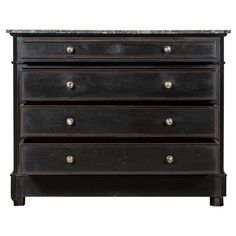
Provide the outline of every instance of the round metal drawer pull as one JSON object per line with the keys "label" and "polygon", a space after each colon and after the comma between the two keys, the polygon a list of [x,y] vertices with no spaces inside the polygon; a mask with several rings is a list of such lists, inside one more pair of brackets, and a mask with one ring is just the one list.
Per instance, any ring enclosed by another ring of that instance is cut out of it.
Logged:
{"label": "round metal drawer pull", "polygon": [[167,45],[164,47],[164,52],[167,54],[172,52],[172,50],[171,46]]}
{"label": "round metal drawer pull", "polygon": [[71,54],[74,53],[75,50],[73,46],[68,46],[66,49],[67,53]]}
{"label": "round metal drawer pull", "polygon": [[74,161],[74,157],[72,156],[67,156],[66,159],[66,161],[68,164],[72,164]]}
{"label": "round metal drawer pull", "polygon": [[73,118],[68,118],[66,119],[66,123],[68,126],[72,126],[74,123],[74,122]]}
{"label": "round metal drawer pull", "polygon": [[69,81],[66,83],[66,87],[69,89],[73,89],[75,85],[74,86],[74,82],[70,81]]}
{"label": "round metal drawer pull", "polygon": [[166,159],[167,163],[171,164],[172,163],[174,162],[174,157],[172,155],[168,155],[167,157],[166,155]]}
{"label": "round metal drawer pull", "polygon": [[165,88],[170,89],[172,86],[172,82],[170,81],[166,81],[164,84]]}
{"label": "round metal drawer pull", "polygon": [[173,119],[171,118],[167,118],[166,121],[166,125],[171,126],[173,123]]}

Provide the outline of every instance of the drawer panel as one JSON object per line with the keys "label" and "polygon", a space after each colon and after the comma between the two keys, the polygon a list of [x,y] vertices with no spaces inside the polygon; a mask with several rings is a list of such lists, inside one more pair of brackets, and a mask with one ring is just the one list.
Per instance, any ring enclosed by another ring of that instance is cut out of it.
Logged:
{"label": "drawer panel", "polygon": [[22,99],[25,101],[75,101],[98,100],[107,100],[111,101],[118,100],[169,100],[216,100],[217,94],[216,95],[219,72],[218,74],[218,67],[206,68],[195,68],[188,67],[184,68],[168,68],[146,69],[73,69],[58,68],[54,69],[24,69],[21,71]]}
{"label": "drawer panel", "polygon": [[67,38],[59,37],[41,37],[37,38],[23,37],[21,43],[20,51],[21,59],[25,61],[49,60],[56,61],[64,60],[68,61],[75,60],[84,61],[88,60],[92,61],[101,60],[133,61],[146,60],[201,60],[216,60],[219,56],[219,38],[209,37],[183,37],[185,38],[164,37],[166,38],[158,37],[147,38],[143,37],[100,37],[96,38],[82,37],[65,37]]}
{"label": "drawer panel", "polygon": [[36,105],[32,106],[21,106],[21,137],[171,137],[217,137],[216,129],[217,125],[217,115],[218,111],[216,107],[180,107],[134,106],[55,106],[41,106]]}
{"label": "drawer panel", "polygon": [[22,163],[22,173],[27,174],[38,175],[43,174],[47,175],[54,174],[60,175],[67,174],[207,174],[219,172],[218,145],[214,144],[189,144],[183,143],[179,144],[174,143],[170,144],[144,143],[89,143],[70,144],[66,143],[55,144],[37,144],[27,143],[20,146],[20,152]]}

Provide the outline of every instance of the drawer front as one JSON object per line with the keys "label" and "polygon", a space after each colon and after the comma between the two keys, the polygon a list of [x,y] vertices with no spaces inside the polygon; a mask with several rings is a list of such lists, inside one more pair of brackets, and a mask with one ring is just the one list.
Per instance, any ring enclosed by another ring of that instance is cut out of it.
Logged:
{"label": "drawer front", "polygon": [[22,166],[21,173],[34,175],[41,174],[117,174],[186,174],[205,174],[216,173],[219,171],[218,160],[218,146],[215,144],[167,144],[119,143],[90,143],[70,144],[66,143],[56,144],[32,144],[28,143],[21,146],[20,151]]}
{"label": "drawer front", "polygon": [[173,60],[187,60],[185,59],[194,60],[216,60],[219,56],[219,39],[212,37],[192,37],[176,38],[170,37],[160,38],[131,37],[133,38],[125,37],[114,37],[84,38],[74,37],[69,38],[57,37],[44,37],[36,38],[24,37],[22,40],[19,54],[22,60],[56,60],[82,60],[108,60],[112,59],[117,60]]}
{"label": "drawer front", "polygon": [[217,128],[217,108],[213,107],[173,107],[139,106],[52,106],[21,106],[21,136],[24,137],[171,137],[217,137],[216,126]]}
{"label": "drawer front", "polygon": [[175,68],[141,69],[65,69],[61,68],[53,69],[25,69],[21,70],[22,98],[25,101],[75,101],[98,100],[107,100],[111,101],[124,100],[186,100],[216,100],[217,95],[216,91],[219,73],[218,72],[218,67],[208,68]]}

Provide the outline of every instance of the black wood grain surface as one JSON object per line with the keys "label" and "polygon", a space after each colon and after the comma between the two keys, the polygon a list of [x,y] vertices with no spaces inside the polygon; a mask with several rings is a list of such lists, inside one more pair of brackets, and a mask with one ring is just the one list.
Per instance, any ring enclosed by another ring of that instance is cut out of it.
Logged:
{"label": "black wood grain surface", "polygon": [[[40,61],[44,60],[59,61],[63,60],[66,61],[98,61],[101,59],[107,61],[114,59],[117,61],[138,61],[142,60],[161,61],[159,60],[166,61],[186,60],[193,61],[216,61],[219,55],[219,48],[217,43],[220,38],[214,37],[169,37],[164,38],[140,37],[128,37],[123,38],[117,37],[96,37],[92,38],[80,37],[81,38],[73,37],[40,37],[36,38],[24,37],[19,39],[19,60],[28,61]],[[68,54],[66,50],[67,46],[73,46],[75,51],[71,54]],[[171,46],[172,50],[171,53],[164,53],[164,46]]]}
{"label": "black wood grain surface", "polygon": [[[217,107],[172,107],[142,106],[66,106],[52,106],[30,105],[21,107],[21,136],[24,137],[172,137],[200,137],[217,138],[217,112]],[[72,126],[68,126],[66,122],[67,118],[72,118],[74,122]],[[173,125],[167,125],[165,121],[170,117],[173,121]]]}
{"label": "black wood grain surface", "polygon": [[[202,68],[190,68],[192,67],[175,68],[140,69],[136,68],[108,69],[98,69],[100,68],[88,69],[75,68],[65,69],[60,67],[52,69],[43,68],[39,69],[23,69],[21,72],[22,100],[25,101],[146,101],[144,100],[153,101],[182,101],[215,101],[217,98],[217,91],[216,89],[219,75],[219,71],[218,67],[207,68],[202,66]],[[69,90],[66,86],[67,82],[73,82],[73,88]],[[166,89],[165,84],[167,81],[172,83],[172,87]]]}
{"label": "black wood grain surface", "polygon": [[[165,143],[160,144],[154,143],[80,143],[76,144],[62,143],[55,144],[45,143],[27,143],[21,145],[20,151],[22,162],[22,174],[39,175],[43,175],[92,174],[168,174],[215,174],[219,173],[219,168],[217,158],[219,145],[213,143],[197,144],[175,143],[177,144]],[[66,156],[71,156],[74,158],[71,164],[66,162]],[[166,157],[170,155],[173,157],[173,163],[168,163]]]}
{"label": "black wood grain surface", "polygon": [[[15,205],[25,205],[25,197],[33,196],[210,196],[210,204],[217,206],[223,205],[223,198],[226,194],[226,175],[224,171],[223,145],[224,73],[224,37],[228,31],[215,32],[207,31],[186,32],[153,34],[120,32],[107,34],[66,32],[60,34],[47,31],[9,31],[14,37],[14,168],[11,178],[11,196]],[[68,163],[67,156],[73,156],[73,163]],[[73,88],[65,87],[68,82],[73,82]],[[173,120],[171,126],[165,122],[168,118]],[[168,156],[173,156],[173,162],[166,161]],[[165,82],[171,82],[171,88],[166,88]],[[72,126],[67,123],[68,117],[73,120]],[[73,48],[72,54],[68,52],[68,46]],[[169,47],[170,51],[166,52],[164,47]]]}

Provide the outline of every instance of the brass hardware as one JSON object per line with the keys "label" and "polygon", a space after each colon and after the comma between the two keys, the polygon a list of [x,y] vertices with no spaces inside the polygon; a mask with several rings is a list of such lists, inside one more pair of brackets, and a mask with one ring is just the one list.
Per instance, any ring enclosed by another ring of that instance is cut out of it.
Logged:
{"label": "brass hardware", "polygon": [[169,126],[171,126],[173,123],[173,119],[171,118],[167,118],[166,120],[166,124]]}
{"label": "brass hardware", "polygon": [[70,89],[74,88],[75,85],[74,84],[72,81],[68,81],[66,84],[66,86],[69,90]]}
{"label": "brass hardware", "polygon": [[164,84],[165,88],[170,89],[172,86],[172,82],[170,81],[166,81]]}
{"label": "brass hardware", "polygon": [[67,156],[66,159],[66,161],[68,164],[72,164],[74,161],[74,157],[72,156]]}
{"label": "brass hardware", "polygon": [[167,157],[166,155],[166,159],[167,163],[171,164],[172,163],[174,162],[174,157],[172,155],[168,155]]}
{"label": "brass hardware", "polygon": [[71,54],[74,53],[75,50],[73,46],[68,46],[66,49],[67,53]]}
{"label": "brass hardware", "polygon": [[172,52],[172,50],[171,46],[167,45],[164,47],[164,51],[167,55],[168,54]]}
{"label": "brass hardware", "polygon": [[66,121],[66,123],[68,126],[72,126],[74,123],[74,119],[72,118],[67,118]]}

